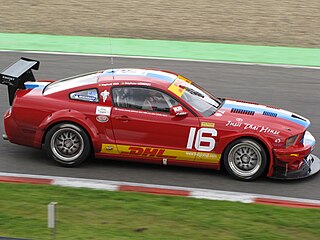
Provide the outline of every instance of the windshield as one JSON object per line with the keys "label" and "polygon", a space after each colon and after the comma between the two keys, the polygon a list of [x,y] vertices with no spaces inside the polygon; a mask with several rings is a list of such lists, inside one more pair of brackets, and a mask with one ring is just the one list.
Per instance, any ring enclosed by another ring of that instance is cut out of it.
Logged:
{"label": "windshield", "polygon": [[64,90],[86,85],[90,84],[97,83],[100,73],[87,73],[83,75],[74,76],[74,77],[67,78],[53,82],[46,86],[46,87],[43,92],[44,95],[50,94]]}
{"label": "windshield", "polygon": [[185,78],[181,76],[177,76],[179,77],[170,85],[169,90],[186,101],[189,104],[196,110],[204,116],[209,116],[211,115],[217,110],[221,103],[220,100],[215,97],[194,83],[193,83],[188,79]]}

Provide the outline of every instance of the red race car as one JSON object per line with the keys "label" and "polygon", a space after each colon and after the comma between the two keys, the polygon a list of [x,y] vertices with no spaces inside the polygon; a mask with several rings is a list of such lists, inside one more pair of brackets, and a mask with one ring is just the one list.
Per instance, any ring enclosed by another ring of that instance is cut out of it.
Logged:
{"label": "red race car", "polygon": [[275,178],[292,179],[307,177],[319,171],[320,167],[320,159],[310,153],[315,145],[315,139],[307,129],[310,123],[306,118],[278,108],[252,103],[215,97],[185,77],[171,72],[149,69],[111,69],[82,75],[56,81],[35,81],[32,71],[39,68],[39,61],[22,58],[1,73],[0,83],[8,85],[10,108],[4,115],[5,133],[3,138],[17,144],[38,148],[44,148],[50,158],[64,166],[76,166],[88,158],[91,153],[98,158],[130,160],[168,165],[180,165],[218,169],[225,168],[230,175],[241,180],[252,180],[264,175]]}

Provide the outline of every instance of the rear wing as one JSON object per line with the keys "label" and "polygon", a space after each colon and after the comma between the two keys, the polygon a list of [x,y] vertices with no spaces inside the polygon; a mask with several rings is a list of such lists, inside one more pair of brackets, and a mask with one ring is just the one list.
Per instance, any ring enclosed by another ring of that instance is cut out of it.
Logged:
{"label": "rear wing", "polygon": [[22,58],[10,66],[1,73],[0,74],[0,83],[8,86],[8,90],[9,102],[10,106],[12,105],[15,95],[17,89],[26,89],[24,83],[28,81],[35,81],[35,78],[32,72],[32,68],[34,70],[38,70],[41,62],[37,61],[26,58]]}

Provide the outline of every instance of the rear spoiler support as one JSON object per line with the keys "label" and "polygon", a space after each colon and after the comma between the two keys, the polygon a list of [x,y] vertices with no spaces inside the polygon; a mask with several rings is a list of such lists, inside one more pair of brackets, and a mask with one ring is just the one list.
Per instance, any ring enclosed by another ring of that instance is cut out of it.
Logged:
{"label": "rear spoiler support", "polygon": [[8,90],[9,102],[10,106],[12,105],[15,95],[17,89],[26,89],[24,83],[28,81],[35,81],[35,78],[32,72],[32,68],[34,70],[38,70],[40,65],[39,61],[26,58],[22,57],[22,58],[10,66],[1,73],[0,74],[0,83],[8,86]]}

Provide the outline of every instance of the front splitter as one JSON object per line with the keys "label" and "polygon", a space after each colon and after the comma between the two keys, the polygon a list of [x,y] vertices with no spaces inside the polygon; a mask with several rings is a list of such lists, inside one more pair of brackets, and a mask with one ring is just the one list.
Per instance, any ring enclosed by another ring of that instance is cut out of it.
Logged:
{"label": "front splitter", "polygon": [[309,171],[305,172],[304,171],[300,173],[299,171],[293,173],[291,172],[286,173],[288,174],[283,174],[275,175],[269,178],[275,179],[288,180],[293,180],[306,178],[311,176],[319,172],[320,170],[320,159],[316,156],[312,154],[309,154],[306,160],[305,160],[309,167]]}

